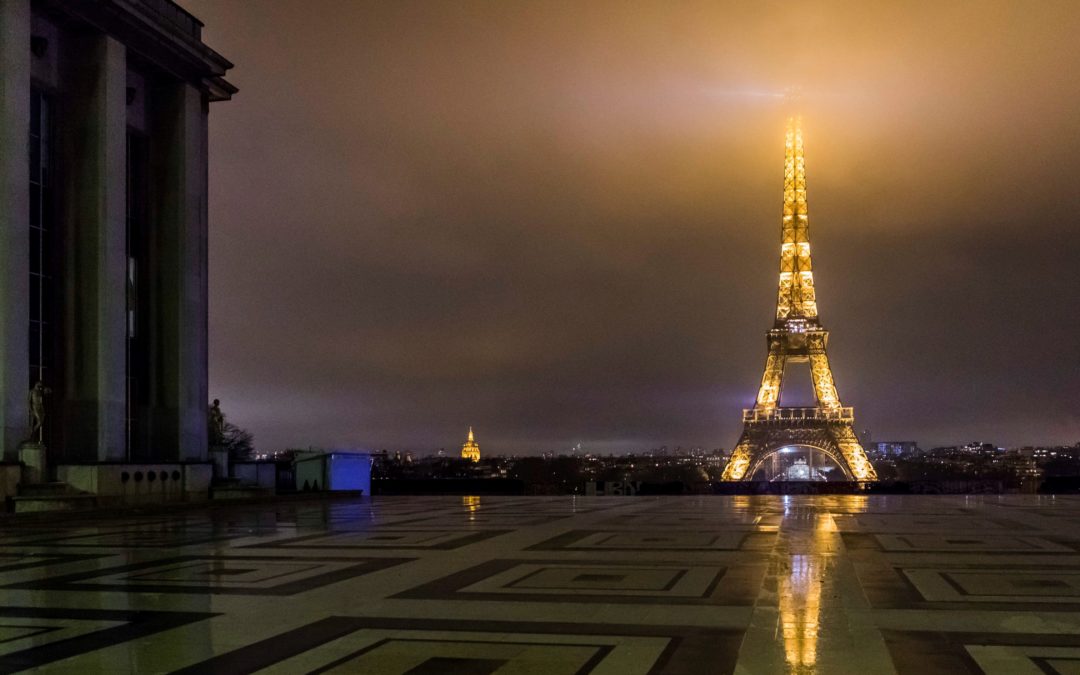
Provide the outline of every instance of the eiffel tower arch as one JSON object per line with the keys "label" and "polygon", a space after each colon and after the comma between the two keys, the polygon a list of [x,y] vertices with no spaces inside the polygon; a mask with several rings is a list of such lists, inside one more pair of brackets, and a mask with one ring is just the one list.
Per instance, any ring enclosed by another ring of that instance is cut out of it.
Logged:
{"label": "eiffel tower arch", "polygon": [[[854,432],[854,408],[842,406],[834,380],[826,349],[829,334],[820,323],[813,277],[806,195],[806,181],[801,119],[794,116],[788,120],[785,144],[784,201],[782,220],[780,270],[774,327],[767,334],[767,356],[763,375],[754,407],[743,411],[744,429],[723,472],[723,481],[750,480],[766,460],[785,447],[802,446],[815,449],[834,461],[849,481],[875,481],[877,476]],[[785,366],[800,362],[809,362],[816,403],[815,407],[782,407],[780,402]]]}

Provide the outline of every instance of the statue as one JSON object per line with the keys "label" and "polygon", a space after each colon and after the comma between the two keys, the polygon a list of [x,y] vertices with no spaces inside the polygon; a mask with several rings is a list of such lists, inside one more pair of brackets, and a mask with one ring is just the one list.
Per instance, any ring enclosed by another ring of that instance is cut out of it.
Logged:
{"label": "statue", "polygon": [[29,408],[29,424],[30,430],[28,440],[32,442],[43,443],[43,427],[45,415],[45,404],[44,397],[52,393],[50,388],[44,386],[43,382],[37,381],[30,390],[28,398]]}
{"label": "statue", "polygon": [[210,445],[215,446],[223,445],[225,436],[225,419],[220,407],[220,400],[214,399],[208,411],[208,426]]}

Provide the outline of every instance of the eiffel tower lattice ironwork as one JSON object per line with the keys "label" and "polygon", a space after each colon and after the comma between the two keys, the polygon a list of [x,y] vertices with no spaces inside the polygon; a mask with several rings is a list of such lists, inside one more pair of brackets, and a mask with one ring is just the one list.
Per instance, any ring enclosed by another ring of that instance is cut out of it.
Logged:
{"label": "eiffel tower lattice ironwork", "polygon": [[[793,117],[788,120],[786,136],[783,213],[779,284],[774,327],[767,333],[768,353],[760,387],[754,407],[743,411],[744,430],[723,473],[723,481],[751,480],[767,459],[784,447],[803,446],[818,450],[832,459],[843,471],[847,480],[873,481],[878,478],[854,431],[853,408],[841,406],[826,351],[828,334],[819,321],[810,250],[806,194],[806,183],[801,118]],[[788,363],[809,361],[817,407],[783,407],[779,405],[785,367]]]}

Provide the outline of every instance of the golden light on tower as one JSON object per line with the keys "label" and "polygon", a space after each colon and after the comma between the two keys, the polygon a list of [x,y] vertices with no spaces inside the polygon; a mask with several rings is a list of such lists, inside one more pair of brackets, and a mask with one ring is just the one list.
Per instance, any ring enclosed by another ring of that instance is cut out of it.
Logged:
{"label": "golden light on tower", "polygon": [[462,447],[461,454],[461,458],[475,462],[479,462],[480,458],[480,449],[478,445],[475,441],[474,434],[472,427],[470,425],[468,433],[467,440]]}
{"label": "golden light on tower", "polygon": [[[809,447],[830,457],[852,481],[875,481],[877,476],[853,430],[853,409],[841,405],[826,351],[828,334],[819,321],[810,247],[804,146],[801,116],[788,118],[785,139],[784,193],[782,214],[779,280],[774,326],[767,334],[768,353],[754,408],[743,411],[744,430],[723,473],[723,481],[738,481],[752,478],[764,461],[785,446]],[[781,406],[780,398],[786,364],[809,361],[817,406],[812,408],[789,408]]]}

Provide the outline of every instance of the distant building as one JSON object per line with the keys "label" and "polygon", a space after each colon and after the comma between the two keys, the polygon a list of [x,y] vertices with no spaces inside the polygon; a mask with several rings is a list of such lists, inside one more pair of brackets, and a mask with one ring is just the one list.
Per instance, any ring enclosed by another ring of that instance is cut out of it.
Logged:
{"label": "distant building", "polygon": [[806,459],[800,457],[795,459],[793,463],[784,469],[782,473],[775,477],[772,481],[823,481],[827,480],[826,476],[816,468],[809,465]]}
{"label": "distant building", "polygon": [[992,455],[998,453],[1004,452],[1004,449],[996,446],[990,443],[976,441],[972,441],[959,449],[968,454],[981,454]]}
{"label": "distant building", "polygon": [[480,462],[480,449],[474,438],[474,433],[472,427],[470,426],[467,439],[461,450],[461,458],[475,462]]}
{"label": "distant building", "polygon": [[202,22],[170,0],[3,0],[0,5],[0,217],[3,226],[0,266],[0,454],[8,462],[19,459],[20,445],[28,436],[26,393],[39,380],[48,388],[42,438],[51,477],[63,467],[127,463],[206,463],[208,458],[207,406],[208,210],[208,113],[212,102],[229,100],[237,89],[222,78],[233,65],[201,41]]}
{"label": "distant building", "polygon": [[909,457],[919,452],[919,448],[916,441],[881,441],[870,446],[876,455],[882,458],[897,457]]}

